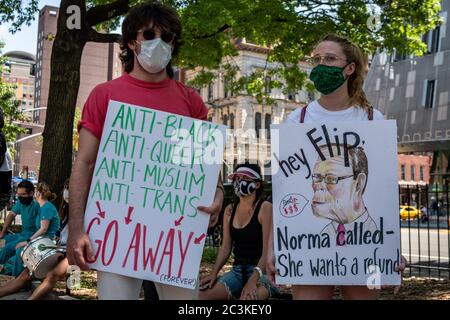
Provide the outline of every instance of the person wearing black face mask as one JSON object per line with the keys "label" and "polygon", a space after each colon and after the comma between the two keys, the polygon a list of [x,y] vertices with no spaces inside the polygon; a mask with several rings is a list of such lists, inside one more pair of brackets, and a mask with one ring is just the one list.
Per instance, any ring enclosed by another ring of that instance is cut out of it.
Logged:
{"label": "person wearing black face mask", "polygon": [[[270,202],[262,200],[263,188],[260,168],[255,164],[242,164],[237,166],[235,172],[229,176],[233,183],[236,198],[233,204],[228,205],[225,209],[223,220],[223,240],[212,273],[201,279],[200,284],[202,290],[199,295],[199,300],[223,300],[228,299],[257,300],[264,300],[277,293],[277,289],[269,284],[268,280],[264,273],[267,248],[267,241],[272,218],[272,206]],[[233,249],[234,256],[233,269],[218,279],[217,275],[228,259]]]}
{"label": "person wearing black face mask", "polygon": [[[36,225],[36,218],[39,214],[40,206],[34,199],[34,186],[29,180],[24,180],[18,184],[17,194],[18,200],[13,207],[11,211],[6,218],[0,236],[5,242],[5,246],[0,251],[0,264],[2,265],[7,262],[7,260],[15,254],[15,248],[17,244],[23,241],[27,241],[37,230]],[[21,233],[7,235],[7,231],[12,222],[17,215],[21,215],[22,227]]]}

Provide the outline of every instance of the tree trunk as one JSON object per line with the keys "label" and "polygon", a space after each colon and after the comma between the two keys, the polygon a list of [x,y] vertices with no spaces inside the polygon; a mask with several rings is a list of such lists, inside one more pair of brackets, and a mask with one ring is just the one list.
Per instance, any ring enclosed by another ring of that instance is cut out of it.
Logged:
{"label": "tree trunk", "polygon": [[60,194],[65,180],[70,176],[72,163],[72,146],[73,122],[80,81],[80,66],[82,53],[87,37],[85,30],[69,30],[66,25],[67,17],[66,9],[69,4],[78,4],[82,11],[82,15],[86,14],[84,1],[62,0],[59,13],[57,32],[53,45],[51,60],[51,75],[45,125],[43,136],[43,145],[39,180],[47,183],[53,192]]}
{"label": "tree trunk", "polygon": [[[98,5],[86,11],[86,0],[61,0],[57,26],[57,31],[53,46],[51,60],[51,75],[45,125],[43,136],[43,145],[39,181],[45,181],[55,193],[60,194],[65,180],[70,176],[72,164],[73,124],[80,81],[80,67],[83,48],[88,41],[107,43],[119,41],[121,35],[98,33],[92,28],[96,25],[124,14],[129,10],[129,0],[117,0],[108,4]],[[67,26],[68,18],[73,18],[73,11],[69,9],[70,17],[67,13],[67,7],[76,5],[80,10],[81,28],[69,30]],[[60,196],[57,200],[57,204],[61,202]]]}

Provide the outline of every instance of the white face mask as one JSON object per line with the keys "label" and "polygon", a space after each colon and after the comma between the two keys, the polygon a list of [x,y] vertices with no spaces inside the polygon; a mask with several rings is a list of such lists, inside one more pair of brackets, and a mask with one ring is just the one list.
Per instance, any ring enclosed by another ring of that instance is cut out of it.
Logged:
{"label": "white face mask", "polygon": [[65,202],[69,203],[69,191],[68,189],[64,189],[63,192],[63,198]]}
{"label": "white face mask", "polygon": [[155,38],[155,39],[138,42],[142,45],[141,46],[140,54],[136,55],[139,63],[142,67],[145,70],[149,73],[157,73],[164,69],[167,65],[171,59],[172,55],[172,46],[161,40],[161,38]]}

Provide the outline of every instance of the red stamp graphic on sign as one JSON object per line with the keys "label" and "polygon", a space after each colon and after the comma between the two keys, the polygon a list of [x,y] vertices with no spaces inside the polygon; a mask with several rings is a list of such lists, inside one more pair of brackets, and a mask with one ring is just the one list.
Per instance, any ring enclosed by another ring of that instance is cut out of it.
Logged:
{"label": "red stamp graphic on sign", "polygon": [[292,193],[294,194],[289,194],[287,195],[281,200],[279,208],[280,208],[280,213],[285,217],[289,218],[294,217],[301,213],[302,212],[309,201],[302,195]]}

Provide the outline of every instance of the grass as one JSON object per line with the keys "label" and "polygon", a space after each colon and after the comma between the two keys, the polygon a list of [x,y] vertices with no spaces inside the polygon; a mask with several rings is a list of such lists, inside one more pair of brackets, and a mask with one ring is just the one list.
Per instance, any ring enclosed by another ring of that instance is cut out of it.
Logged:
{"label": "grass", "polygon": [[[381,290],[380,300],[450,300],[450,280],[438,280],[423,278],[410,277],[403,280],[403,285],[399,293],[394,295],[393,288],[385,288]],[[90,300],[97,299],[97,275],[95,271],[89,271],[81,273],[81,284],[80,288],[71,290],[70,295],[76,299],[85,300]],[[218,250],[218,248],[209,247],[205,247],[200,268],[200,276],[204,276],[212,271]],[[57,295],[66,295],[66,285],[64,281],[59,281],[54,291]],[[232,269],[232,258],[230,258],[226,265],[220,271],[219,276]],[[0,276],[0,286],[13,277]],[[291,294],[290,286],[285,286],[281,288],[282,293]],[[341,299],[340,291],[336,289],[334,299]]]}
{"label": "grass", "polygon": [[218,252],[218,248],[214,247],[205,247],[203,251],[202,259],[201,262],[204,263],[210,263],[214,264]]}
{"label": "grass", "polygon": [[[380,300],[450,300],[450,280],[437,280],[422,278],[413,278],[404,278],[403,285],[399,293],[395,295],[393,293],[393,288],[382,288]],[[82,272],[81,281],[81,289],[72,290],[70,295],[76,299],[85,300],[93,300],[97,299],[96,283],[97,279],[95,270],[87,272]],[[65,285],[64,281],[59,281],[54,291],[57,295],[66,295]],[[213,263],[202,263],[200,273],[202,275],[208,274],[213,268]],[[4,276],[0,276],[0,285],[2,285],[7,281],[12,279],[12,277]],[[231,269],[231,264],[227,264],[220,273],[220,275]],[[290,293],[290,287],[286,286],[282,288],[282,293]],[[337,289],[333,299],[342,299]]]}

